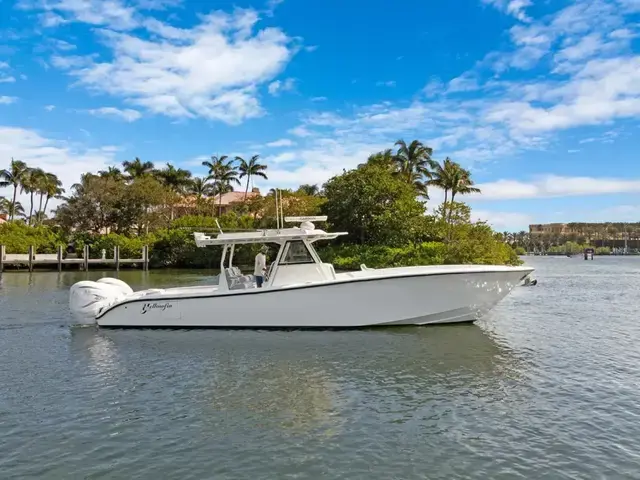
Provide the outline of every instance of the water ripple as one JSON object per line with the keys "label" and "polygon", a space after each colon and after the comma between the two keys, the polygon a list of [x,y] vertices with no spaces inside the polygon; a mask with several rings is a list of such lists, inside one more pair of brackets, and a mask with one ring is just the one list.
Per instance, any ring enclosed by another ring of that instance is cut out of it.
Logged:
{"label": "water ripple", "polygon": [[[0,279],[0,453],[1,478],[110,478],[255,479],[270,478],[393,479],[422,478],[533,479],[636,478],[639,470],[640,406],[636,396],[640,383],[640,323],[636,321],[640,283],[640,259],[598,258],[591,263],[573,259],[533,258],[539,281],[537,287],[516,289],[510,297],[478,325],[340,332],[303,332],[116,330],[73,327],[66,306],[68,288],[73,282],[99,273],[7,274]],[[172,272],[122,272],[130,284],[164,286],[176,282]],[[185,283],[203,281],[197,274],[179,274]]]}

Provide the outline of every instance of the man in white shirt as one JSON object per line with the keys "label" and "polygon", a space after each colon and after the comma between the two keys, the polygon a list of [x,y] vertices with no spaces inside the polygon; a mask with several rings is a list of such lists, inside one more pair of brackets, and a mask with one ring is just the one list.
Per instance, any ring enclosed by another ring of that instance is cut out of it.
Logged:
{"label": "man in white shirt", "polygon": [[256,255],[255,260],[254,274],[256,281],[257,288],[261,288],[264,280],[264,276],[266,271],[266,254],[268,250],[267,246],[263,246],[258,254]]}

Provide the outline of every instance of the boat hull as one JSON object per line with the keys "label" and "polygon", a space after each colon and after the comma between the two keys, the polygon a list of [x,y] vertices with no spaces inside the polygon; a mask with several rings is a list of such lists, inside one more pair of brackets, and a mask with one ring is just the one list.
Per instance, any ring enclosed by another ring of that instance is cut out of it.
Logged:
{"label": "boat hull", "polygon": [[402,275],[385,275],[385,269],[338,277],[338,281],[288,286],[281,288],[243,290],[235,292],[214,293],[209,295],[158,296],[124,301],[111,307],[98,316],[97,322],[100,327],[245,328],[349,328],[400,325],[422,325],[440,323],[471,322],[478,319],[489,311],[528,275],[533,269],[520,267],[497,269],[492,271],[452,272],[438,273],[427,268],[402,271]]}

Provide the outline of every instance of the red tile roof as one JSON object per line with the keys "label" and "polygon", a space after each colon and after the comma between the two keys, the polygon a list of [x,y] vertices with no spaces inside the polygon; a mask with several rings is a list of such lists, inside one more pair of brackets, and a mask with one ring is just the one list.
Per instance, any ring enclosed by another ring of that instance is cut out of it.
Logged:
{"label": "red tile roof", "polygon": [[[243,202],[245,198],[245,192],[233,191],[234,192],[229,192],[222,195],[222,200],[219,196],[207,197],[203,197],[204,199],[213,203],[217,206],[218,205],[226,206],[235,203]],[[196,197],[192,195],[183,197],[182,201],[176,206],[180,207],[191,207],[195,205],[196,201]],[[249,191],[246,195],[247,200],[260,195],[259,191]]]}

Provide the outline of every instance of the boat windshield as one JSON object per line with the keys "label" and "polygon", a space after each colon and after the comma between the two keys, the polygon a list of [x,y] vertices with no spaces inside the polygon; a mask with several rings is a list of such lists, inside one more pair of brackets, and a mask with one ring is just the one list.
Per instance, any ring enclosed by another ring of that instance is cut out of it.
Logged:
{"label": "boat windshield", "polygon": [[307,247],[302,241],[290,241],[285,244],[284,250],[280,264],[283,265],[304,264],[315,263],[314,259]]}

